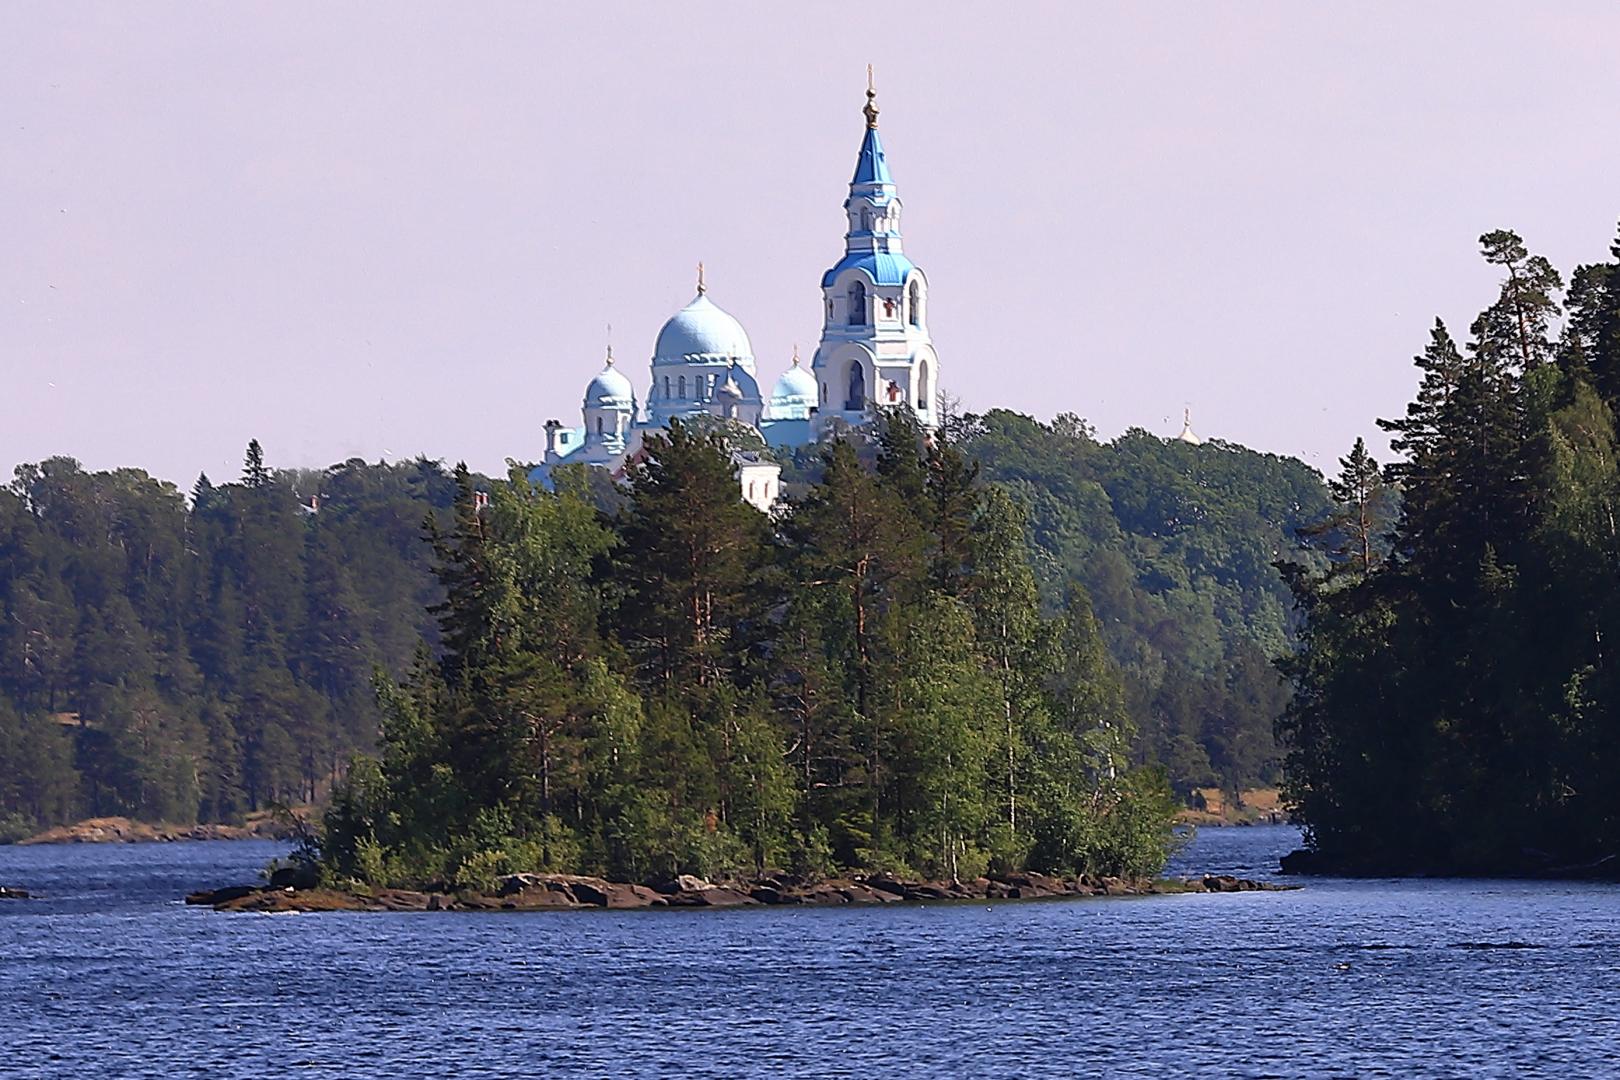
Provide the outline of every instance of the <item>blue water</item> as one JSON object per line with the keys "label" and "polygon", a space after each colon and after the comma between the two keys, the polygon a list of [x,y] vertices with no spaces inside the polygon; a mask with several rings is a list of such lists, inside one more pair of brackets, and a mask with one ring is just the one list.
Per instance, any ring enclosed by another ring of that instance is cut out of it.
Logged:
{"label": "blue water", "polygon": [[[188,889],[244,880],[280,849],[267,842],[0,848],[0,883],[43,891],[45,900],[0,901],[0,1076],[680,1076],[1025,1077],[1048,1076],[1588,1076],[1620,1073],[1620,888],[1604,885],[1433,880],[1400,882],[1313,880],[1300,892],[871,908],[532,913],[224,915],[178,903]],[[1267,876],[1298,835],[1287,827],[1205,830],[1173,868]],[[1461,947],[1515,942],[1534,948]]]}

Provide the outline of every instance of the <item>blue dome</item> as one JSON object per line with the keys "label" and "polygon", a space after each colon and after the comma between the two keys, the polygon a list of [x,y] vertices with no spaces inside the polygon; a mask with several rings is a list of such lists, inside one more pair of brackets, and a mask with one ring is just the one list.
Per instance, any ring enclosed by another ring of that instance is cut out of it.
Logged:
{"label": "blue dome", "polygon": [[584,407],[589,408],[593,407],[629,410],[634,408],[634,392],[630,381],[616,369],[610,357],[606,367],[589,383],[584,396]]}
{"label": "blue dome", "polygon": [[801,367],[795,354],[793,366],[776,381],[770,402],[770,417],[775,420],[804,420],[809,418],[819,399],[817,382],[813,374]]}
{"label": "blue dome", "polygon": [[754,364],[749,338],[738,320],[710,301],[705,293],[700,292],[691,302],[667,321],[657,337],[654,364],[682,363],[690,359],[733,359],[749,370]]}
{"label": "blue dome", "polygon": [[818,397],[818,388],[814,375],[796,364],[778,379],[773,390],[772,403],[780,401],[806,400],[810,404],[815,404]]}

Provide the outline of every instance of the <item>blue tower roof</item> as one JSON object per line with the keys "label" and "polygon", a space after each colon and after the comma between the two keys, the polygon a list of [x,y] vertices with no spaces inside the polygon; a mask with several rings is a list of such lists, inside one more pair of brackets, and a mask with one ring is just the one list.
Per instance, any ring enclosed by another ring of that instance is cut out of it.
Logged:
{"label": "blue tower roof", "polygon": [[863,270],[876,285],[901,285],[915,267],[904,254],[887,252],[868,252],[857,251],[847,253],[838,263],[823,275],[822,288],[830,287],[840,273],[852,268]]}
{"label": "blue tower roof", "polygon": [[870,126],[866,129],[859,155],[856,170],[851,181],[852,185],[871,184],[893,185],[893,181],[887,165],[880,137],[875,126]]}

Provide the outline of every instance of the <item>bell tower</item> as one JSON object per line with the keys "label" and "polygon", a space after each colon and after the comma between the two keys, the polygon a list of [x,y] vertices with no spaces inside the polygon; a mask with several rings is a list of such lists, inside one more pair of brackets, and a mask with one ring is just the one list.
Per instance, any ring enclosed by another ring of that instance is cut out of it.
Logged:
{"label": "bell tower", "polygon": [[927,277],[904,255],[900,225],[902,204],[888,166],[879,134],[875,87],[869,65],[863,140],[845,204],[847,224],[844,257],[822,276],[824,329],[811,366],[819,391],[818,432],[834,417],[856,425],[870,418],[874,407],[909,406],[927,430],[938,426],[938,362],[928,331]]}

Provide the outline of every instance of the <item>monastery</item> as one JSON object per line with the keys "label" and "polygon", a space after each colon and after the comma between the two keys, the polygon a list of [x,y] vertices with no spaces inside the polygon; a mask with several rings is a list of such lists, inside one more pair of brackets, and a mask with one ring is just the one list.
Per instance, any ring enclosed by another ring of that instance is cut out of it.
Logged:
{"label": "monastery", "polygon": [[[769,447],[791,449],[827,438],[829,431],[869,421],[874,406],[909,405],[928,431],[938,425],[939,363],[928,332],[928,283],[925,275],[902,251],[901,202],[879,137],[877,97],[869,81],[862,140],[844,208],[847,222],[843,256],[820,276],[824,328],[808,370],[797,357],[764,396],[749,338],[741,323],[709,297],[700,265],[696,296],[665,322],[654,344],[647,394],[642,399],[609,352],[605,366],[587,385],[582,404],[582,425],[570,428],[555,420],[547,421],[544,459],[531,473],[531,480],[549,485],[551,470],[562,463],[583,463],[621,473],[648,433],[665,430],[671,420],[704,416],[742,423],[758,431]],[[762,456],[738,452],[735,456],[742,498],[766,512],[778,499],[780,467]]]}

